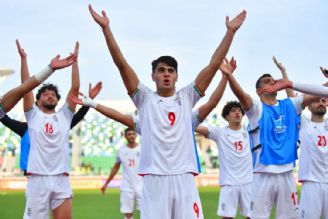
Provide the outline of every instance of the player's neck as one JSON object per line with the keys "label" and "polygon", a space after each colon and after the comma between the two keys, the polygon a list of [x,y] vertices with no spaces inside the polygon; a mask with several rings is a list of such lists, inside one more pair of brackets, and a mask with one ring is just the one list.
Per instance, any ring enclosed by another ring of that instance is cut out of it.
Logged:
{"label": "player's neck", "polygon": [[55,113],[55,109],[50,110],[41,106],[40,108],[43,113],[47,114],[51,114]]}
{"label": "player's neck", "polygon": [[240,125],[242,124],[238,122],[238,123],[229,122],[229,128],[232,130],[240,130],[242,126]]}
{"label": "player's neck", "polygon": [[135,142],[131,142],[133,143],[129,143],[126,145],[130,148],[135,148],[138,144]]}
{"label": "player's neck", "polygon": [[276,96],[267,95],[267,96],[262,95],[260,99],[261,99],[262,102],[268,105],[276,105],[277,103],[277,101]]}
{"label": "player's neck", "polygon": [[319,115],[311,114],[311,121],[317,123],[322,123],[324,120],[324,116]]}
{"label": "player's neck", "polygon": [[175,91],[175,89],[165,90],[167,89],[163,90],[165,89],[157,89],[157,94],[162,97],[170,97],[174,95]]}

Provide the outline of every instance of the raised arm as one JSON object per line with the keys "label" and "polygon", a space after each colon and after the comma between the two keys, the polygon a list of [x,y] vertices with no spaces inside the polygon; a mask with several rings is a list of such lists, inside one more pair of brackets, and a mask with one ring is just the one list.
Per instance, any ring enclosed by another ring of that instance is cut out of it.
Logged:
{"label": "raised arm", "polygon": [[[221,99],[225,90],[227,82],[227,75],[223,74],[221,80],[219,84],[207,102],[199,108],[198,112],[198,116],[201,121],[203,121],[209,114],[217,105]],[[223,60],[225,61],[221,64],[221,67],[222,71],[226,71],[227,73],[232,74],[236,68],[237,67],[236,62],[236,61],[232,56],[232,58],[229,63],[227,59]]]}
{"label": "raised arm", "polygon": [[71,101],[69,97],[73,95],[74,96],[78,97],[79,93],[80,84],[79,73],[78,60],[79,46],[79,42],[76,42],[75,48],[74,51],[74,55],[76,56],[76,60],[72,65],[72,76],[71,87],[69,91],[67,96],[67,100],[66,100],[70,109],[73,111],[75,111],[76,105],[75,103]]}
{"label": "raised arm", "polygon": [[[16,39],[16,43],[17,47],[21,60],[21,83],[24,83],[30,76],[29,77],[29,72],[27,60],[27,55],[25,51],[21,46],[18,40],[19,39]],[[26,111],[31,108],[34,103],[34,98],[32,90],[31,91],[24,95],[24,99],[23,104],[24,111]]]}
{"label": "raised arm", "polygon": [[121,123],[126,126],[133,129],[134,128],[134,124],[133,117],[128,115],[126,115],[112,108],[107,107],[101,104],[96,103],[90,98],[85,96],[81,99],[74,96],[71,96],[71,101],[75,102],[77,104],[94,108],[97,111],[109,118]]}
{"label": "raised arm", "polygon": [[[279,63],[275,57],[274,55],[273,58],[274,63],[280,71],[282,75],[283,79],[289,80],[286,70],[284,66],[280,61]],[[296,93],[291,89],[287,88],[286,91],[287,96],[290,97],[296,97]]]}
{"label": "raised arm", "polygon": [[[87,106],[82,106],[74,115],[71,124],[71,129],[82,120],[89,110],[89,107]],[[92,99],[94,99],[99,93],[102,88],[102,82],[98,82],[94,87],[91,87],[91,83],[89,83],[89,97]]]}
{"label": "raised arm", "polygon": [[253,103],[252,99],[249,94],[244,91],[234,77],[233,74],[230,73],[223,68],[224,66],[225,65],[221,66],[220,65],[220,69],[222,73],[222,74],[226,75],[228,79],[230,87],[233,92],[238,99],[242,106],[245,111],[246,111],[252,107]]}
{"label": "raised arm", "polygon": [[129,95],[132,95],[136,89],[138,84],[139,80],[136,73],[134,71],[130,66],[124,57],[113,35],[109,25],[109,20],[107,16],[105,11],[102,11],[102,15],[99,14],[94,11],[91,5],[89,5],[89,10],[92,16],[96,23],[101,27],[106,40],[107,46],[114,62],[118,69],[120,73],[125,86],[127,90]]}
{"label": "raised arm", "polygon": [[111,171],[106,181],[102,187],[101,186],[101,190],[102,194],[105,194],[105,192],[109,183],[110,183],[110,181],[114,178],[118,171],[120,167],[121,162],[120,164],[120,162],[116,162],[111,170]]}
{"label": "raised arm", "polygon": [[207,127],[203,126],[197,126],[199,127],[195,128],[194,132],[195,130],[195,132],[204,136],[207,138],[208,138],[209,131]]}
{"label": "raised arm", "polygon": [[[48,66],[42,71],[29,78],[25,81],[19,86],[11,90],[4,94],[1,101],[1,105],[3,109],[5,112],[9,112],[17,103],[24,95],[31,91],[36,87],[46,80],[55,70],[67,67],[71,65],[74,61],[75,60],[75,56],[73,54],[61,60],[59,55],[52,59],[49,66]],[[31,108],[32,106],[35,103],[32,103]]]}
{"label": "raised arm", "polygon": [[246,11],[242,11],[241,13],[237,15],[234,19],[230,21],[228,15],[226,18],[226,23],[227,31],[224,37],[219,46],[215,51],[211,59],[209,64],[200,72],[196,78],[195,83],[196,86],[201,93],[204,94],[209,85],[224,59],[229,49],[232,42],[234,36],[236,32],[242,24],[246,17]]}

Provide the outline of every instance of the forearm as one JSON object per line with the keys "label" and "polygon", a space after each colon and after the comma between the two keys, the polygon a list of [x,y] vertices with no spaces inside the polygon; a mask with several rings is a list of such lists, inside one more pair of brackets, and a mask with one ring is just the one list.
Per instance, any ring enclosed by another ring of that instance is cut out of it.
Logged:
{"label": "forearm", "polygon": [[237,98],[240,102],[244,110],[247,110],[251,108],[252,104],[252,98],[245,92],[244,91],[236,80],[233,75],[230,75],[228,81],[229,79],[229,84],[231,89]]}
{"label": "forearm", "polygon": [[133,117],[128,115],[123,114],[116,110],[102,105],[98,103],[95,109],[102,114],[109,118],[121,123],[126,126],[130,128],[133,128],[134,126]]}
{"label": "forearm", "polygon": [[119,165],[118,167],[117,162],[113,167],[105,183],[107,186],[113,178],[114,178],[117,173],[119,169]]}
{"label": "forearm", "polygon": [[320,85],[309,84],[297,83],[293,82],[292,85],[292,89],[305,93],[317,96],[326,97],[328,97],[328,87]]}
{"label": "forearm", "polygon": [[132,94],[135,90],[137,88],[138,82],[139,81],[137,76],[124,57],[113,35],[109,26],[106,26],[106,27],[102,29],[104,34],[109,51],[115,64],[119,70],[124,84],[129,94]]}
{"label": "forearm", "polygon": [[[28,66],[27,59],[26,57],[22,57],[21,60],[21,83],[23,83],[28,80],[29,76],[29,71]],[[25,94],[23,98],[24,98],[23,105],[24,105],[24,109],[29,108],[30,104],[28,103],[33,102],[34,102],[33,92],[31,91],[26,94]]]}
{"label": "forearm", "polygon": [[80,84],[79,72],[78,63],[79,62],[75,61],[72,66],[72,72],[71,87],[67,96],[67,102],[71,110],[75,111],[76,105],[75,103],[71,101],[69,97],[72,95],[78,97],[79,94]]}
{"label": "forearm", "polygon": [[19,135],[21,138],[24,135],[27,130],[27,123],[22,122],[12,119],[7,115],[5,115],[0,121],[8,128],[12,131]]}
{"label": "forearm", "polygon": [[74,115],[71,123],[71,129],[82,120],[89,110],[90,108],[86,106],[82,106]]}
{"label": "forearm", "polygon": [[232,42],[234,36],[234,32],[228,29],[224,37],[219,46],[215,51],[211,59],[209,64],[197,77],[195,81],[195,83],[198,89],[203,93],[205,93],[205,91],[208,87],[214,76],[218,70],[226,55],[229,49]]}

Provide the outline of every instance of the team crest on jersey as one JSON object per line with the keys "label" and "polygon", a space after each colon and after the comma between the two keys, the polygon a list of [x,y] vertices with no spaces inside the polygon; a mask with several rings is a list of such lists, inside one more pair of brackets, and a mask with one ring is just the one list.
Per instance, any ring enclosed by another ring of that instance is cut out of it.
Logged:
{"label": "team crest on jersey", "polygon": [[274,121],[274,131],[277,133],[282,133],[286,131],[286,127],[285,122],[284,115],[280,115],[278,119]]}

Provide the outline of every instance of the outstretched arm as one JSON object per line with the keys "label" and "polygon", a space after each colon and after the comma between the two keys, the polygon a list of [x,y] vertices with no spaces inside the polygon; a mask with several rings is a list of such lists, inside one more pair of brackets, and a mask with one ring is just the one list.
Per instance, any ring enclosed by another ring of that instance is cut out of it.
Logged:
{"label": "outstretched arm", "polygon": [[4,116],[4,117],[0,119],[1,123],[11,130],[12,131],[19,135],[21,138],[25,134],[28,128],[27,123],[25,122],[21,122],[17,120],[11,118],[7,115]]}
{"label": "outstretched arm", "polygon": [[[219,84],[207,102],[199,108],[198,112],[198,116],[201,121],[203,121],[209,114],[217,105],[221,99],[225,90],[227,82],[227,77],[224,73],[221,80]],[[226,71],[228,74],[232,74],[236,68],[237,67],[236,62],[236,61],[232,56],[232,58],[229,63],[227,59],[223,60],[225,61],[221,64],[221,67],[222,71]]]}
{"label": "outstretched arm", "polygon": [[[89,107],[87,106],[82,106],[74,115],[71,124],[71,129],[82,120],[89,110]],[[102,88],[102,82],[98,82],[94,87],[91,87],[91,83],[89,83],[89,97],[92,99],[94,99],[99,93]]]}
{"label": "outstretched arm", "polygon": [[199,127],[195,128],[194,132],[195,130],[195,132],[200,134],[206,137],[207,139],[208,137],[209,131],[207,127],[203,126],[197,126]]}
{"label": "outstretched arm", "polygon": [[219,46],[215,51],[211,59],[209,64],[199,73],[195,81],[195,84],[199,91],[203,94],[204,94],[209,85],[224,59],[229,49],[236,31],[237,31],[242,24],[246,17],[246,11],[242,11],[241,13],[237,15],[234,19],[230,21],[228,16],[226,17],[226,21],[227,31],[224,37]]}
{"label": "outstretched arm", "polygon": [[[29,75],[29,71],[27,61],[27,55],[25,51],[21,46],[18,40],[19,39],[16,39],[16,43],[17,47],[21,60],[21,83],[24,83],[30,77]],[[24,99],[23,104],[24,111],[26,111],[31,108],[34,102],[34,99],[32,89],[31,91],[24,95]]]}
{"label": "outstretched arm", "polygon": [[120,167],[120,162],[116,162],[113,167],[106,181],[102,187],[101,188],[102,195],[103,193],[104,195],[107,188],[108,185],[113,178],[114,178],[118,171]]}
{"label": "outstretched arm", "polygon": [[[274,55],[273,58],[274,63],[280,71],[282,75],[283,79],[289,80],[286,70],[282,63],[277,61],[277,60]],[[292,89],[288,88],[287,87],[286,92],[287,96],[290,97],[296,97],[296,94]]]}
{"label": "outstretched arm", "polygon": [[71,96],[71,101],[75,102],[77,104],[94,108],[95,110],[108,117],[109,118],[121,123],[126,126],[133,129],[134,128],[134,124],[133,117],[128,115],[126,115],[112,108],[107,107],[101,104],[96,103],[91,99],[85,96],[81,99],[74,96]]}
{"label": "outstretched arm", "polygon": [[[21,85],[5,93],[1,101],[1,103],[2,107],[5,112],[9,112],[17,103],[23,96],[32,90],[46,80],[55,70],[67,67],[71,65],[74,61],[75,60],[75,56],[73,54],[61,60],[59,55],[52,59],[50,64],[47,68],[24,81]],[[31,108],[32,106],[35,103],[32,103]]]}
{"label": "outstretched arm", "polygon": [[76,105],[75,103],[71,101],[69,97],[73,95],[77,97],[79,94],[80,83],[79,74],[78,60],[79,46],[79,42],[76,42],[75,48],[73,53],[76,57],[76,61],[72,64],[72,76],[71,87],[68,93],[66,101],[67,101],[69,108],[73,111],[75,111]]}
{"label": "outstretched arm", "polygon": [[102,11],[102,15],[99,14],[94,11],[91,5],[89,5],[89,10],[92,16],[96,23],[98,23],[100,27],[101,27],[106,40],[107,46],[114,62],[118,69],[120,73],[125,86],[127,90],[129,95],[132,95],[136,89],[138,84],[139,80],[136,74],[132,68],[130,66],[124,57],[113,35],[109,25],[109,20],[107,16],[105,11]]}

